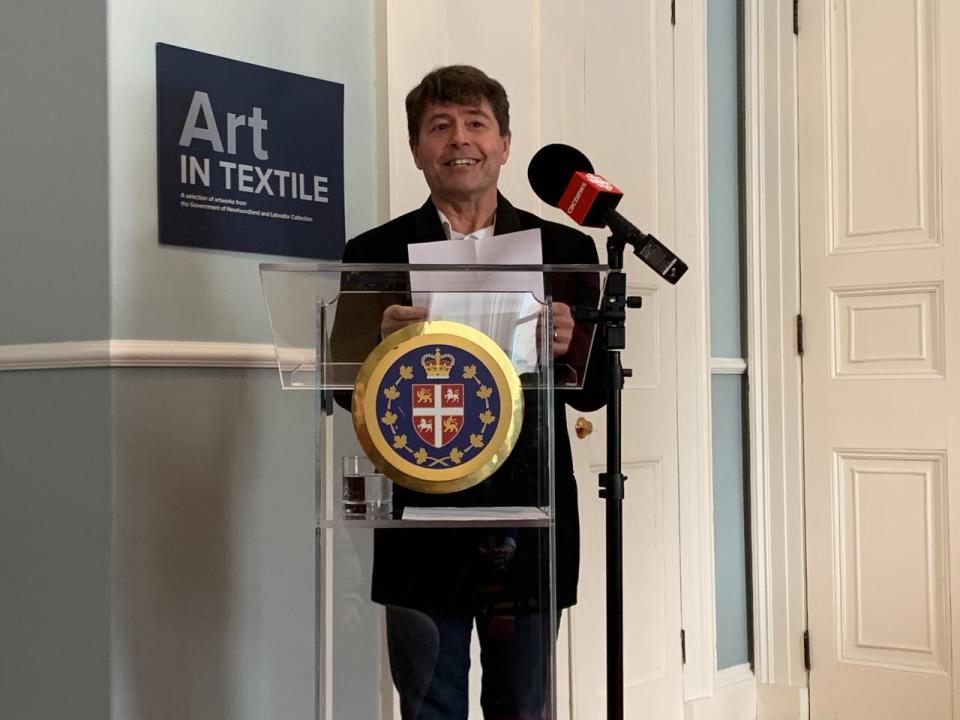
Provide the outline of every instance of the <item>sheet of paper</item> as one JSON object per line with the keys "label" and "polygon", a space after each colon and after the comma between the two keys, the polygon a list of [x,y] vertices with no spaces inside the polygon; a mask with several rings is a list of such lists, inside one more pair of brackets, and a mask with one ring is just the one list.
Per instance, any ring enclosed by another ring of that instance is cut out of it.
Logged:
{"label": "sheet of paper", "polygon": [[507,520],[513,521],[528,520],[544,520],[546,516],[545,512],[538,507],[516,506],[499,506],[495,507],[405,507],[402,514],[402,520],[448,520],[468,522]]}
{"label": "sheet of paper", "polygon": [[[491,264],[504,265],[527,264],[542,265],[542,249],[539,229],[531,229],[477,240],[467,239],[412,244],[408,246],[409,261],[413,264]],[[538,273],[506,272],[500,273],[443,272],[422,271],[411,274],[411,288],[415,293],[421,290],[444,291],[530,291],[538,298],[543,298],[543,284],[542,275]]]}
{"label": "sheet of paper", "polygon": [[[536,366],[536,326],[544,293],[542,274],[537,272],[473,272],[465,270],[453,272],[420,271],[411,273],[412,303],[428,308],[428,319],[461,322],[482,331],[493,339],[511,358],[520,373],[533,371]],[[416,264],[487,264],[491,265],[542,264],[542,250],[539,228],[475,240],[457,240],[412,244],[408,248],[410,262]]]}

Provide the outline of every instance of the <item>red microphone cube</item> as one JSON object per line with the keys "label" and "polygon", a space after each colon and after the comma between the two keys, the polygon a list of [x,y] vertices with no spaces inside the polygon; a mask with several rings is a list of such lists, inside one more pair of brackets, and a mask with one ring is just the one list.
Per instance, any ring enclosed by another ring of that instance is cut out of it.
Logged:
{"label": "red microphone cube", "polygon": [[601,218],[602,211],[616,206],[623,194],[618,188],[602,177],[593,173],[578,171],[573,175],[558,204],[559,208],[581,225],[604,228],[605,224]]}

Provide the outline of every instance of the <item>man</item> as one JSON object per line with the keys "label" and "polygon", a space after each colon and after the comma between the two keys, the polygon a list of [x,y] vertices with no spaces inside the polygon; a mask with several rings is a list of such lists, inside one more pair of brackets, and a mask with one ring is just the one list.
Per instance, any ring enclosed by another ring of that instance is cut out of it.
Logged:
{"label": "man", "polygon": [[[467,683],[471,626],[476,622],[483,668],[481,703],[487,720],[541,717],[552,637],[548,610],[540,601],[548,549],[545,533],[539,530],[503,531],[497,535],[475,530],[377,530],[372,599],[385,605],[392,675],[400,695],[404,720],[458,720],[467,718]],[[477,239],[533,228],[540,229],[544,264],[597,264],[595,245],[584,233],[514,208],[497,190],[500,169],[510,156],[509,104],[503,86],[474,67],[459,65],[434,69],[406,97],[410,149],[417,168],[422,171],[431,195],[421,208],[350,240],[345,249],[344,262],[407,263],[409,244],[471,237]],[[583,390],[556,392],[555,410],[556,603],[558,611],[575,603],[579,560],[577,494],[563,404],[590,411],[603,406],[602,351],[594,347]],[[482,484],[451,496],[424,496],[396,486],[395,505],[536,505],[537,481],[529,481],[539,463],[537,432],[544,422],[535,403],[528,403],[519,441],[504,465]],[[552,286],[554,329],[551,349],[555,358],[588,352],[592,327],[575,324],[570,306],[597,304],[598,284],[554,276]],[[408,324],[426,320],[426,309],[399,300],[377,311],[379,326],[365,334],[357,312],[338,317],[332,342],[337,345],[337,326],[371,350],[378,340]]]}

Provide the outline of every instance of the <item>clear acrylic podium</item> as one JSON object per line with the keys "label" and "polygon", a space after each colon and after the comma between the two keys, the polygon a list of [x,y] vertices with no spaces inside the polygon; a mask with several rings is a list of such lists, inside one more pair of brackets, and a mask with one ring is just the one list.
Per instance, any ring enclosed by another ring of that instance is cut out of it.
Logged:
{"label": "clear acrylic podium", "polygon": [[[479,707],[482,665],[485,703],[520,716],[555,718],[555,641],[557,628],[557,520],[553,437],[563,416],[562,394],[582,389],[592,347],[593,325],[578,322],[568,353],[554,360],[552,302],[597,309],[605,265],[536,266],[315,264],[261,264],[261,278],[283,387],[316,392],[316,683],[315,716],[320,720],[393,720],[404,703],[408,717],[438,696],[455,705],[460,693],[451,691],[450,678],[460,659],[469,658],[469,718],[484,717]],[[522,420],[513,450],[492,475],[475,486],[453,492],[418,492],[379,476],[385,468],[374,468],[358,488],[355,477],[344,477],[345,457],[365,459],[355,431],[351,397],[364,361],[380,342],[380,323],[384,308],[396,304],[428,307],[427,325],[450,321],[479,331],[504,353],[522,388]],[[473,616],[480,618],[471,631],[467,624]],[[484,636],[482,664],[478,635]],[[402,701],[394,684],[405,688]]]}

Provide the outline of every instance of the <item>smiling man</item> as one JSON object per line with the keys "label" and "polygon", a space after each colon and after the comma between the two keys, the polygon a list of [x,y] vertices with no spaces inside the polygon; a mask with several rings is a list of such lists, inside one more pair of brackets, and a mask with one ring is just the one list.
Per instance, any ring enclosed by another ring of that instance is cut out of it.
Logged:
{"label": "smiling man", "polygon": [[[530,720],[543,717],[544,699],[551,690],[549,657],[554,640],[549,614],[536,590],[548,563],[545,531],[534,529],[380,529],[375,532],[372,600],[385,605],[389,658],[404,720],[465,720],[468,715],[468,679],[471,632],[475,624],[481,647],[482,680],[481,704],[487,720]],[[431,194],[422,207],[352,239],[345,248],[344,262],[407,263],[409,244],[471,237],[479,240],[520,230],[539,229],[544,264],[597,264],[594,242],[583,233],[515,208],[498,191],[499,172],[510,156],[509,104],[503,85],[472,66],[456,65],[434,69],[406,96],[410,150]],[[587,412],[603,406],[602,351],[594,346],[583,390],[557,392],[553,406],[556,542],[556,610],[575,604],[579,561],[579,530],[576,485],[565,417],[565,404]],[[408,505],[537,505],[518,493],[537,485],[538,429],[545,421],[530,402],[516,446],[501,468],[485,481],[469,489],[442,496],[425,496],[395,485],[394,506],[398,513]],[[406,325],[426,319],[426,309],[399,302],[372,311],[342,295],[331,342],[336,354],[338,345],[361,349],[350,357],[362,357],[382,338]],[[589,349],[591,328],[575,325],[570,306],[597,304],[599,283],[565,281],[562,275],[552,276],[554,328],[552,351],[555,358]]]}
{"label": "smiling man", "polygon": [[511,135],[505,108],[501,106],[496,112],[503,120],[498,119],[488,100],[479,98],[462,105],[453,103],[433,104],[420,108],[415,95],[412,102],[408,100],[411,122],[411,148],[416,166],[423,172],[436,209],[444,215],[452,231],[465,235],[478,228],[492,226],[497,204],[497,183],[501,166],[505,164],[509,156]]}

